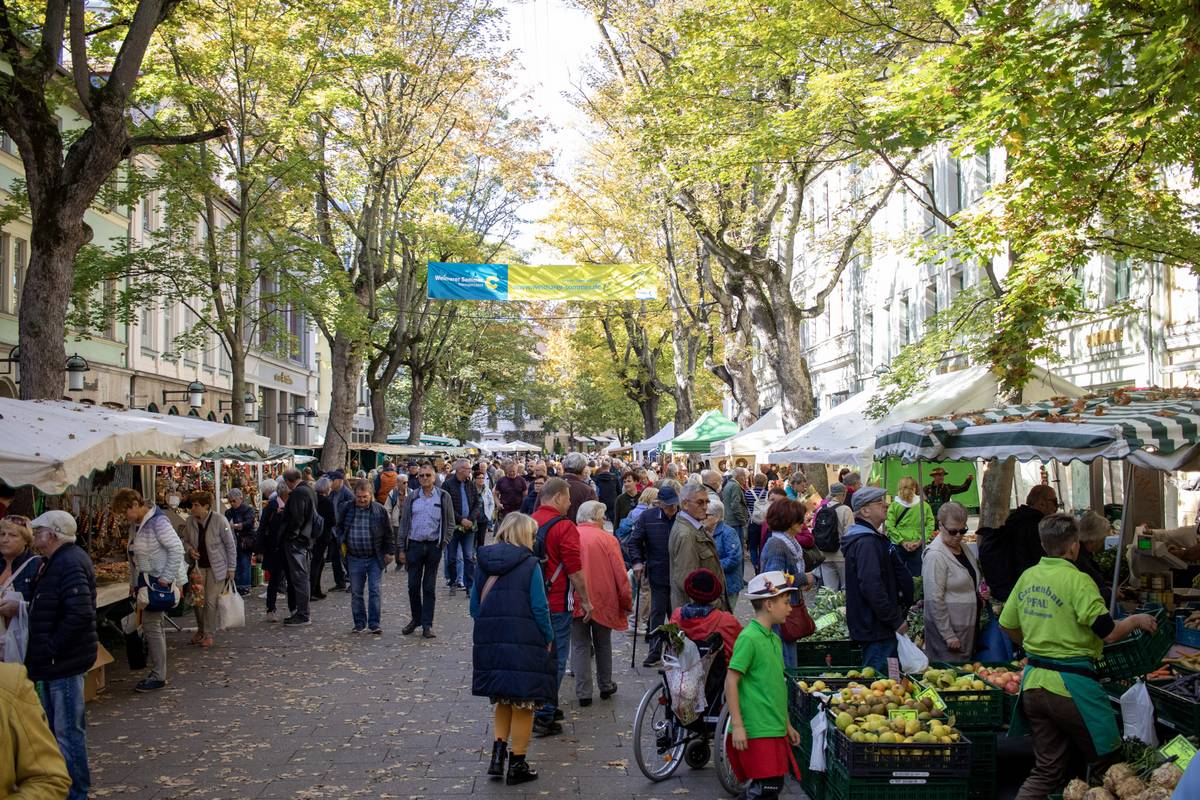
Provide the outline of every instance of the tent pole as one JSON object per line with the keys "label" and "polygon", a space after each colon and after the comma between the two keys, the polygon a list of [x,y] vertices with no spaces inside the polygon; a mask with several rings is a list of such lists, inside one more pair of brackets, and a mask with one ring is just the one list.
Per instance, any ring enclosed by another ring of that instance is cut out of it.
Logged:
{"label": "tent pole", "polygon": [[921,538],[921,548],[923,553],[927,544],[926,537],[926,525],[925,502],[923,496],[923,488],[922,460],[918,458],[917,465],[917,491],[916,496],[918,501],[920,514]]}
{"label": "tent pole", "polygon": [[[1123,553],[1126,548],[1126,542],[1130,538],[1134,528],[1133,517],[1129,512],[1128,502],[1126,506],[1123,515],[1117,553],[1115,558],[1112,594],[1110,602],[1110,614],[1115,614]],[[1125,498],[1128,498],[1132,482],[1132,469],[1126,469],[1124,477],[1124,488]]]}

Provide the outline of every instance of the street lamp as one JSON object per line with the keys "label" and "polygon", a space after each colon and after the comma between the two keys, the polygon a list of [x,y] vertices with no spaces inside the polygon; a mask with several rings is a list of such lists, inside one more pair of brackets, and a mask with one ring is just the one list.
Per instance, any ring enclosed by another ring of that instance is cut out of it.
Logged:
{"label": "street lamp", "polygon": [[873,374],[876,378],[881,378],[885,375],[890,374],[892,371],[888,365],[884,364],[881,364],[874,369]]}
{"label": "street lamp", "polygon": [[204,384],[198,380],[194,380],[183,390],[163,390],[163,399],[164,403],[168,402],[170,397],[175,396],[187,396],[191,408],[197,409],[203,406],[204,396],[207,390]]}
{"label": "street lamp", "polygon": [[[254,415],[256,401],[254,395],[247,391],[242,400],[244,415],[244,423],[258,422],[252,418]],[[231,399],[229,400],[220,400],[218,403],[218,410],[232,409],[233,405],[235,401]]]}
{"label": "street lamp", "polygon": [[66,360],[65,369],[68,375],[68,390],[73,392],[84,391],[84,376],[90,369],[89,363],[82,357],[76,353]]}

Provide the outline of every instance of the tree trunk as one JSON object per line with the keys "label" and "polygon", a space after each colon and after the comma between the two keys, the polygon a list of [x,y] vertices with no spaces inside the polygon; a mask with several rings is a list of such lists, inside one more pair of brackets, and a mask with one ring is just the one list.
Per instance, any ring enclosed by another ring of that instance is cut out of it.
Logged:
{"label": "tree trunk", "polygon": [[424,374],[418,371],[410,371],[410,378],[411,392],[408,406],[409,412],[409,428],[408,445],[419,445],[423,427],[424,400],[428,390],[428,383]]}
{"label": "tree trunk", "polygon": [[362,369],[362,356],[354,347],[354,343],[347,333],[339,331],[331,344],[331,401],[328,426],[322,451],[321,468],[327,470],[345,467],[349,463],[350,440],[353,428],[353,420],[356,407],[355,392]]}
{"label": "tree trunk", "polygon": [[649,438],[655,434],[659,428],[658,421],[659,394],[653,392],[649,392],[644,395],[642,399],[637,403],[642,414],[645,433],[645,438]]}
{"label": "tree trunk", "polygon": [[230,342],[230,364],[232,376],[231,397],[231,415],[232,423],[236,425],[244,425],[246,422],[244,398],[247,393],[245,371],[245,348],[238,343]]}
{"label": "tree trunk", "polygon": [[1016,463],[1015,459],[1009,458],[1002,462],[994,459],[987,462],[983,476],[980,482],[980,527],[1000,527],[1005,521],[1010,510],[1010,503]]}
{"label": "tree trunk", "polygon": [[34,209],[31,242],[31,256],[26,273],[19,311],[20,399],[42,399],[58,400],[64,396],[65,342],[65,324],[73,281],[75,258],[80,248],[91,238],[92,232],[80,219],[73,220],[69,211],[61,208]]}
{"label": "tree trunk", "polygon": [[759,418],[762,412],[758,386],[758,379],[753,367],[753,346],[749,333],[741,326],[730,326],[730,330],[724,331],[723,379],[730,388],[737,410],[737,421],[740,427],[747,427]]}
{"label": "tree trunk", "polygon": [[372,415],[373,425],[372,442],[386,443],[391,428],[386,405],[386,386],[371,386],[370,391],[370,404]]}
{"label": "tree trunk", "polygon": [[681,431],[686,430],[696,419],[694,400],[694,379],[697,356],[700,344],[697,336],[690,331],[679,310],[672,308],[673,369],[675,381],[674,396],[676,404],[675,422],[676,430]]}

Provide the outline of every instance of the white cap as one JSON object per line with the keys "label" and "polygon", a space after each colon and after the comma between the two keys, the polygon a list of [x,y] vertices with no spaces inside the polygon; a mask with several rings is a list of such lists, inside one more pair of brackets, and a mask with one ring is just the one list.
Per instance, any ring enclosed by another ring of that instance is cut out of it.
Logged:
{"label": "white cap", "polygon": [[792,586],[793,576],[786,575],[783,571],[771,571],[756,575],[750,580],[745,593],[749,599],[761,599],[770,598],[786,592],[798,591],[797,587]]}
{"label": "white cap", "polygon": [[71,514],[62,510],[51,510],[45,512],[31,521],[30,526],[35,531],[39,528],[46,528],[55,532],[61,538],[75,542],[77,530],[77,522]]}

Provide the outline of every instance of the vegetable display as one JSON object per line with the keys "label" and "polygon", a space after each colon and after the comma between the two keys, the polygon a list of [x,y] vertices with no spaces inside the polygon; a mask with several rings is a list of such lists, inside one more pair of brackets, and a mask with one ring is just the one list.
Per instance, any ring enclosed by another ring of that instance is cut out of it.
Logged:
{"label": "vegetable display", "polygon": [[1122,745],[1122,756],[1124,760],[1109,767],[1103,776],[1103,785],[1090,788],[1086,782],[1076,779],[1069,783],[1063,793],[1063,800],[1170,800],[1172,793],[1184,774],[1176,764],[1169,761],[1157,750],[1135,739],[1125,739]]}
{"label": "vegetable display", "polygon": [[805,641],[842,641],[850,639],[846,620],[845,593],[822,587],[818,591],[809,611],[811,616],[818,624],[817,630]]}

